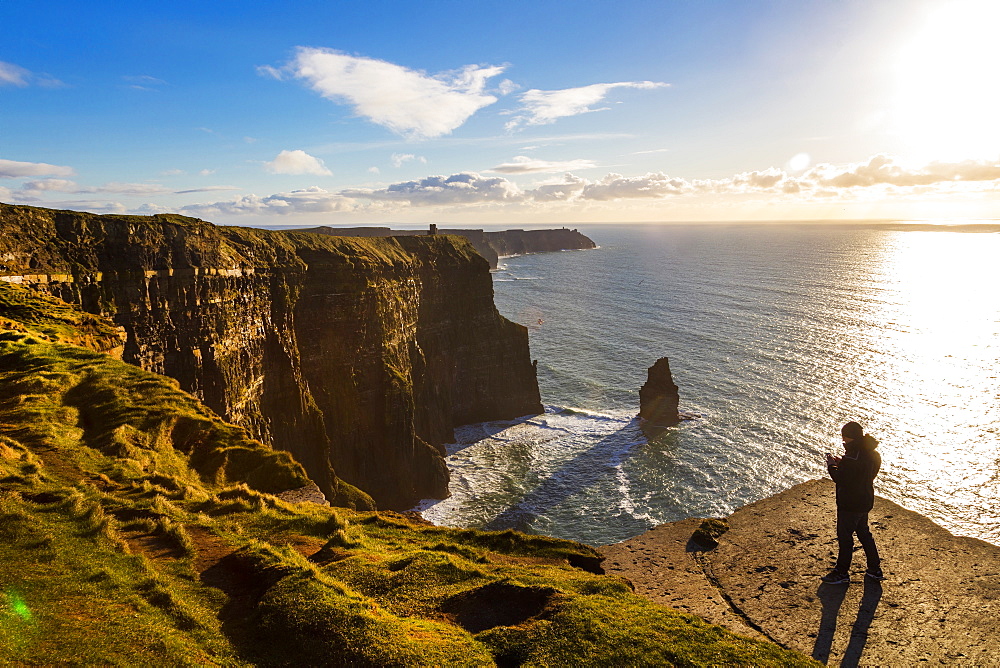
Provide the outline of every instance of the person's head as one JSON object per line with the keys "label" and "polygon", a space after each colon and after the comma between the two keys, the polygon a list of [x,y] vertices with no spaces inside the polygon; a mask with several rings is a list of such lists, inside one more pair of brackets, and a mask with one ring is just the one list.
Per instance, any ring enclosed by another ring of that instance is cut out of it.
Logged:
{"label": "person's head", "polygon": [[851,421],[847,423],[843,426],[841,431],[843,439],[845,443],[860,442],[864,435],[863,427],[859,423]]}

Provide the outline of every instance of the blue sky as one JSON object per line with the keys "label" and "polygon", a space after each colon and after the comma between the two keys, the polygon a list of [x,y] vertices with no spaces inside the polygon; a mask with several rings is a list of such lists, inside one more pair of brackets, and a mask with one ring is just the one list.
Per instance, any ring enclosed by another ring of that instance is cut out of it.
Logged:
{"label": "blue sky", "polygon": [[300,225],[375,222],[513,223],[866,218],[937,219],[996,217],[1000,171],[995,36],[1000,4],[991,1],[669,2],[221,2],[39,3],[9,0],[0,5],[0,201],[105,212],[180,212],[223,223]]}

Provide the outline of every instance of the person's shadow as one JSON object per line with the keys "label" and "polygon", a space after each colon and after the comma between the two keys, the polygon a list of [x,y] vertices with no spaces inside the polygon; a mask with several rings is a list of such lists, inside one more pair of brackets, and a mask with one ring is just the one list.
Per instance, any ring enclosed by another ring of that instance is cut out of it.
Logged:
{"label": "person's shadow", "polygon": [[[868,630],[874,618],[875,612],[882,595],[881,583],[866,577],[864,581],[864,593],[860,602],[856,619],[852,628],[849,642],[840,663],[842,667],[854,668],[858,666],[868,639]],[[838,615],[849,587],[842,585],[829,585],[824,583],[819,586],[817,593],[822,605],[822,614],[811,658],[826,664],[830,657],[832,645],[835,634]]]}
{"label": "person's shadow", "polygon": [[868,631],[874,617],[883,592],[881,583],[866,577],[864,593],[860,603],[857,616],[851,631],[850,639],[841,661],[841,667],[854,668],[858,666],[868,639]]}

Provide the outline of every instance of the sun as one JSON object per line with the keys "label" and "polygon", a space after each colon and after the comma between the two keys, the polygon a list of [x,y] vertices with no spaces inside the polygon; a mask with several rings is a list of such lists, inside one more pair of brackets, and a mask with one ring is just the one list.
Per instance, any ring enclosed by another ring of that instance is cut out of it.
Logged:
{"label": "sun", "polygon": [[997,28],[1000,24],[1000,3],[995,0],[966,0],[940,3],[932,8],[918,24],[917,29],[896,54],[892,131],[903,140],[910,158],[923,161],[981,158],[996,159],[1000,154],[1000,91],[998,77]]}

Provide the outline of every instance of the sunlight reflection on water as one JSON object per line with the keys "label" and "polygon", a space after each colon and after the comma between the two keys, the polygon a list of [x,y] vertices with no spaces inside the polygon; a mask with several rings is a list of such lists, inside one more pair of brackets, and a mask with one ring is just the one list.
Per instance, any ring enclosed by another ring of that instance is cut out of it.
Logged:
{"label": "sunlight reflection on water", "polygon": [[[448,458],[453,474],[452,499],[426,505],[425,516],[439,524],[486,527],[500,518],[519,528],[597,544],[624,539],[656,524],[692,516],[716,516],[805,480],[825,475],[821,454],[839,448],[839,426],[858,419],[879,441],[885,464],[877,492],[933,519],[954,532],[1000,543],[1000,290],[1000,234],[805,225],[772,226],[584,228],[602,247],[595,251],[510,258],[496,277],[496,299],[501,312],[530,328],[532,356],[539,359],[539,384],[550,413],[501,432],[502,423],[493,425],[491,438],[477,441],[474,434]],[[632,421],[647,366],[668,354],[684,409],[700,415],[650,443],[637,439]],[[583,411],[560,413],[561,407],[581,407]]]}
{"label": "sunlight reflection on water", "polygon": [[880,380],[882,404],[871,430],[882,434],[886,452],[897,463],[882,479],[883,493],[905,500],[904,504],[949,525],[954,530],[995,540],[999,538],[996,513],[1000,505],[998,435],[998,408],[1000,393],[1000,297],[996,259],[1000,254],[1000,235],[910,232],[894,235],[885,246],[885,261],[879,265],[875,283],[884,286],[867,343],[875,352],[868,373]]}

